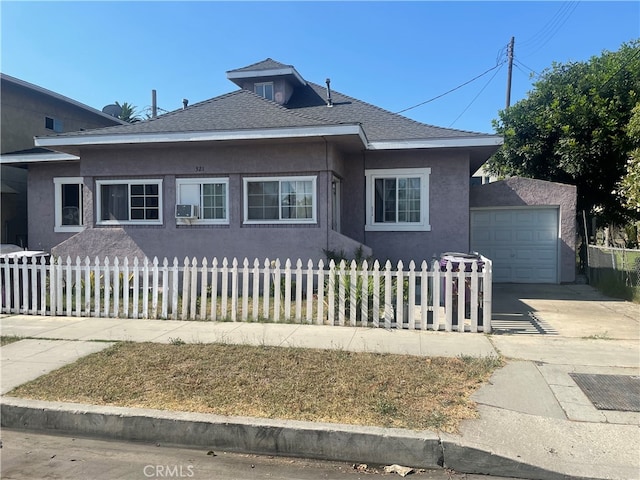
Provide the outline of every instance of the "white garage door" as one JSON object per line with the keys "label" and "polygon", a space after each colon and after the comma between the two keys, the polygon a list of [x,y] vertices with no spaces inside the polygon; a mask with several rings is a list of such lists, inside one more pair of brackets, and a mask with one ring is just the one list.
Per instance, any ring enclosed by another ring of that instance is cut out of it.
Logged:
{"label": "white garage door", "polygon": [[525,207],[510,209],[475,209],[471,211],[471,250],[479,252],[493,261],[493,278],[495,282],[532,283],[558,283],[558,245],[559,239],[558,208]]}

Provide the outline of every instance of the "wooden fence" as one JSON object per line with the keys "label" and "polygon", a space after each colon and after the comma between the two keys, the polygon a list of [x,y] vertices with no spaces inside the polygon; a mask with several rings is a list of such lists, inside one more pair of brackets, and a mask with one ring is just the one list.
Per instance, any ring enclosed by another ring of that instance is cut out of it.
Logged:
{"label": "wooden fence", "polygon": [[491,261],[485,258],[464,264],[465,269],[450,261],[442,268],[437,260],[430,265],[423,261],[418,270],[412,261],[406,270],[401,261],[394,268],[389,261],[383,267],[378,263],[319,263],[297,261],[294,266],[288,259],[283,265],[279,260],[230,261],[184,259],[181,266],[177,258],[169,261],[108,258],[91,260],[78,258],[24,259],[10,263],[0,263],[2,312],[39,315],[229,321],[301,322],[319,324],[479,332],[491,332]]}

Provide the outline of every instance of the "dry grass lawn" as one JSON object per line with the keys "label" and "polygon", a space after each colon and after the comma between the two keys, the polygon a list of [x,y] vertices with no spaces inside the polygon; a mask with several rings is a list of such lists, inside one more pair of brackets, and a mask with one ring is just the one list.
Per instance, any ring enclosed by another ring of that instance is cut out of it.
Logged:
{"label": "dry grass lawn", "polygon": [[161,344],[124,342],[91,355],[15,389],[9,395],[45,400],[185,411],[237,416],[289,419],[455,432],[461,420],[476,417],[476,408],[470,397],[503,362],[495,357],[428,358],[411,356],[259,346],[255,347],[220,344]]}

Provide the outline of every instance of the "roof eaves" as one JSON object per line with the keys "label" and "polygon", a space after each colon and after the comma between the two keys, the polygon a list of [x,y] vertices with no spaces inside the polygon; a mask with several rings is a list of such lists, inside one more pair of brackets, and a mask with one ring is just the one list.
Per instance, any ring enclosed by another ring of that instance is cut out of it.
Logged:
{"label": "roof eaves", "polygon": [[369,143],[369,150],[416,149],[441,148],[459,148],[482,147],[500,147],[503,143],[503,137],[492,135],[477,135],[468,137],[444,138],[415,139],[409,140],[389,140],[373,141]]}
{"label": "roof eaves", "polygon": [[176,142],[222,141],[235,140],[263,140],[283,138],[296,138],[328,136],[358,135],[365,146],[367,145],[366,137],[360,125],[356,124],[344,124],[340,125],[321,125],[317,126],[251,129],[218,131],[145,133],[104,135],[83,135],[60,137],[35,137],[35,146],[50,148],[76,146],[136,144],[171,143]]}
{"label": "roof eaves", "polygon": [[0,164],[6,165],[15,164],[24,164],[48,162],[54,162],[77,161],[81,159],[78,156],[60,152],[50,151],[51,152],[33,153],[26,153],[6,154],[0,155]]}

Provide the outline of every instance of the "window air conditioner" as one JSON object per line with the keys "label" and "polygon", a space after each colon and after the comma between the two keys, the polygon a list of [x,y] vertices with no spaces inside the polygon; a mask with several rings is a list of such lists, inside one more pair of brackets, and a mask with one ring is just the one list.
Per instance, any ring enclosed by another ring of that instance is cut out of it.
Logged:
{"label": "window air conditioner", "polygon": [[177,204],[175,208],[175,218],[184,219],[190,219],[197,218],[197,205],[181,204]]}

